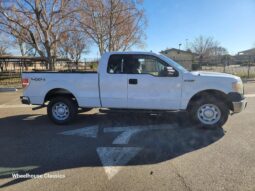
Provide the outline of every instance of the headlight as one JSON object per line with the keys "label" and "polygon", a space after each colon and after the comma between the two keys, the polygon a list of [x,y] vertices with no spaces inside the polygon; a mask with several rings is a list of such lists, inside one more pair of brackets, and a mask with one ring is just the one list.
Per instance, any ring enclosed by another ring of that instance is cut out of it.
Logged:
{"label": "headlight", "polygon": [[234,92],[237,92],[243,94],[243,83],[240,81],[236,81],[238,82],[233,82],[232,84],[232,88]]}

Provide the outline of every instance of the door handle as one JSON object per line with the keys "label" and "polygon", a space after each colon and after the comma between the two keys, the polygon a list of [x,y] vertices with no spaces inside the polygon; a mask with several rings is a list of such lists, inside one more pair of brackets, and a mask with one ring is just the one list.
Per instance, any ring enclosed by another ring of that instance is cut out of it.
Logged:
{"label": "door handle", "polygon": [[129,84],[137,84],[138,83],[137,79],[129,79]]}

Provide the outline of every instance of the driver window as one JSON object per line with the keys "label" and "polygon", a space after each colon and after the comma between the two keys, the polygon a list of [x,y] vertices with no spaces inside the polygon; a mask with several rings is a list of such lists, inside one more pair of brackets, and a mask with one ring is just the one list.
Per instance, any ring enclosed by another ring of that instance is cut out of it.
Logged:
{"label": "driver window", "polygon": [[161,61],[157,58],[153,56],[143,55],[132,55],[128,59],[127,58],[125,63],[126,67],[127,73],[132,74],[150,74],[154,76],[168,76],[168,72],[167,67],[169,67],[167,64]]}
{"label": "driver window", "polygon": [[156,76],[163,76],[161,75],[164,70],[164,69],[167,65],[162,63],[155,57],[149,56],[145,56],[147,57],[139,58],[139,62],[141,63],[141,69],[142,67],[141,73],[146,74],[150,74]]}

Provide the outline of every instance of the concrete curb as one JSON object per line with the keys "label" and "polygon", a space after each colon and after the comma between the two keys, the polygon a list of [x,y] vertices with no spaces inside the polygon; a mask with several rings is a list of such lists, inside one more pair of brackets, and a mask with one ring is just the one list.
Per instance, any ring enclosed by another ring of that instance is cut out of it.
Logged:
{"label": "concrete curb", "polygon": [[255,81],[255,80],[247,80],[242,82],[246,83],[254,83]]}
{"label": "concrete curb", "polygon": [[19,90],[15,88],[0,88],[0,92],[14,92]]}

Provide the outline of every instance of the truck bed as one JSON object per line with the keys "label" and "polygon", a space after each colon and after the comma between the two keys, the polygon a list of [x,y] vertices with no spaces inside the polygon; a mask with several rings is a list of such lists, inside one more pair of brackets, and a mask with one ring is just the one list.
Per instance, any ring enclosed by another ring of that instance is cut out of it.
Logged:
{"label": "truck bed", "polygon": [[93,107],[100,106],[98,79],[98,73],[89,71],[66,72],[62,71],[61,72],[49,71],[46,72],[42,71],[38,72],[38,71],[32,72],[22,72],[22,79],[29,79],[29,85],[24,92],[24,96],[29,96],[31,104],[40,105],[44,103],[44,100],[48,92],[55,89],[60,89],[67,90],[73,94],[77,101],[80,107]]}
{"label": "truck bed", "polygon": [[35,70],[37,71],[23,72],[21,73],[55,73],[53,74],[60,73],[68,74],[71,73],[97,73],[97,71],[89,71],[75,70],[68,70],[54,71],[50,71],[46,70],[48,71],[40,70]]}

